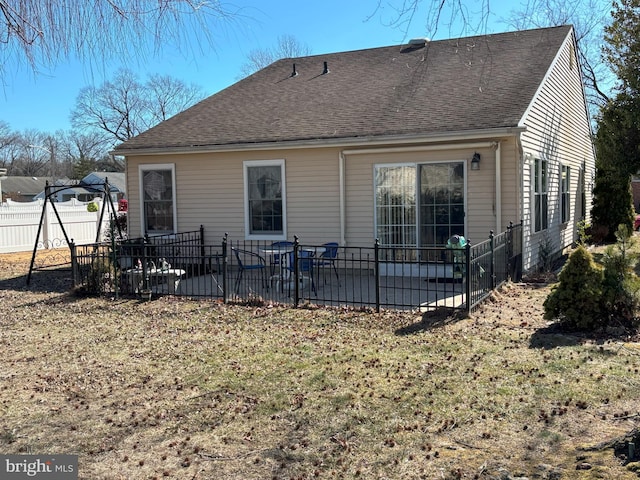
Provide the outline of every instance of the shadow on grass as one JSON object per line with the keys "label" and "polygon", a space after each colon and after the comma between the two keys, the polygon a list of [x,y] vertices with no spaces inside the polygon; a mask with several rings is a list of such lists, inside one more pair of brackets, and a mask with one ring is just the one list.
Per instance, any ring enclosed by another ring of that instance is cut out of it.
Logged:
{"label": "shadow on grass", "polygon": [[[45,294],[53,294],[54,296],[50,298],[35,300],[31,301],[27,300],[31,304],[36,304],[43,303],[51,305],[60,304],[70,304],[81,300],[85,298],[104,298],[104,295],[92,294],[83,293],[82,289],[73,290],[71,286],[71,275],[69,269],[57,269],[53,270],[41,270],[32,272],[30,283],[27,285],[28,274],[0,280],[0,291],[13,291],[17,296],[22,292],[38,293]],[[144,299],[129,295],[121,295],[116,299],[121,302],[132,302],[139,304],[147,303],[149,300]],[[111,297],[112,302],[115,299]]]}
{"label": "shadow on grass", "polygon": [[529,347],[535,349],[550,349],[582,345],[589,342],[601,345],[610,341],[631,342],[638,342],[640,339],[640,331],[632,331],[626,328],[621,327],[593,332],[568,331],[558,324],[553,324],[549,326],[538,330],[531,336]]}
{"label": "shadow on grass", "polygon": [[67,269],[57,269],[55,270],[39,270],[32,272],[29,285],[27,285],[28,274],[0,280],[0,290],[4,290],[27,291],[41,293],[69,293],[71,290],[71,272]]}
{"label": "shadow on grass", "polygon": [[587,339],[583,336],[570,332],[563,331],[562,328],[557,325],[550,325],[550,326],[539,329],[531,336],[529,347],[533,349],[551,349],[565,347],[576,346],[584,343]]}
{"label": "shadow on grass", "polygon": [[458,310],[447,308],[439,308],[432,311],[428,311],[423,314],[420,322],[408,325],[395,330],[395,334],[400,336],[416,334],[428,331],[458,322],[466,317],[466,314]]}

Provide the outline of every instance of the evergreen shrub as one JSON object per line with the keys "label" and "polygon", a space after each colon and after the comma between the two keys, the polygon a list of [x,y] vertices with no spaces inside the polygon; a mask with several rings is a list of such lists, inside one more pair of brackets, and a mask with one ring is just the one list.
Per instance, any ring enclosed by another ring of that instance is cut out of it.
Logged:
{"label": "evergreen shrub", "polygon": [[544,318],[551,320],[559,320],[561,324],[569,330],[593,330],[602,325],[603,315],[601,307],[601,301],[604,275],[602,267],[596,264],[590,252],[580,244],[571,254],[559,275],[559,283],[553,286],[550,294],[544,302]]}

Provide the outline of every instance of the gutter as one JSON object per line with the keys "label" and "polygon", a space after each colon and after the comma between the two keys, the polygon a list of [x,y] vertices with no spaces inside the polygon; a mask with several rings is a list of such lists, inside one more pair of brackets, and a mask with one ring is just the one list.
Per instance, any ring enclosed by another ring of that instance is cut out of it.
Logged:
{"label": "gutter", "polygon": [[496,141],[489,141],[485,142],[465,143],[451,144],[429,145],[417,146],[395,147],[379,148],[359,149],[343,150],[341,153],[348,155],[386,153],[396,153],[422,151],[427,151],[450,150],[458,148],[461,149],[486,148],[493,147],[496,145]]}
{"label": "gutter", "polygon": [[[528,166],[528,154],[525,155],[521,136],[517,134],[516,139],[516,146],[520,159],[518,173],[519,177],[519,191],[517,197],[517,201],[519,202],[520,218],[519,220],[522,224],[523,233],[525,230],[525,216],[524,195],[525,197],[524,188],[524,170],[526,166]],[[523,234],[523,243],[522,247],[523,251],[523,270],[525,266],[524,254],[527,247],[524,243],[525,236]],[[530,217],[529,222],[534,221]]]}
{"label": "gutter", "polygon": [[163,155],[191,153],[209,153],[266,150],[283,150],[303,148],[318,148],[337,147],[342,148],[388,146],[427,143],[459,142],[516,135],[525,130],[525,127],[518,126],[514,127],[506,127],[456,132],[445,134],[423,135],[399,135],[329,139],[325,138],[275,142],[266,142],[239,144],[217,145],[202,145],[180,146],[120,149],[109,151],[110,155],[124,156],[141,155]]}

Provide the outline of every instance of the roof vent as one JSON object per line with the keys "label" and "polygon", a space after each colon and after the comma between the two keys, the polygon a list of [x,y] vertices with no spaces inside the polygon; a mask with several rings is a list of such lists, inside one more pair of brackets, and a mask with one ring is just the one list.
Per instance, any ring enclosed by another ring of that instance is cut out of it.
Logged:
{"label": "roof vent", "polygon": [[324,65],[324,66],[322,74],[324,75],[330,73],[329,69],[328,68],[328,64],[325,60]]}
{"label": "roof vent", "polygon": [[425,38],[416,38],[409,40],[408,45],[414,47],[422,47],[424,46],[430,41],[429,38],[423,37]]}
{"label": "roof vent", "polygon": [[298,75],[298,73],[296,69],[296,65],[297,64],[293,63],[293,69],[291,75],[291,77],[294,77]]}

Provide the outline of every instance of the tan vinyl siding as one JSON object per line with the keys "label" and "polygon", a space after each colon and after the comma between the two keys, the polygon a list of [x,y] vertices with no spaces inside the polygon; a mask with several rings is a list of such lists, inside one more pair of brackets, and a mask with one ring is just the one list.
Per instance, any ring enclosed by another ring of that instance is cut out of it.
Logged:
{"label": "tan vinyl siding", "polygon": [[336,149],[311,149],[284,152],[282,158],[286,158],[288,230],[290,239],[294,234],[299,235],[301,242],[320,244],[331,241],[340,242],[339,151]]}
{"label": "tan vinyl siding", "polygon": [[521,170],[521,158],[516,141],[515,137],[511,137],[501,141],[501,182],[502,204],[501,230],[504,231],[508,226],[510,221],[514,224],[520,223],[522,215],[521,203],[522,201],[520,193],[521,179],[520,168]]}
{"label": "tan vinyl siding", "polygon": [[[584,94],[580,78],[580,74],[573,43],[573,39],[569,39],[561,51],[557,61],[524,120],[528,130],[522,135],[523,149],[529,160],[524,172],[526,181],[524,190],[526,205],[532,209],[531,187],[531,170],[534,158],[546,158],[549,163],[549,228],[545,231],[534,233],[532,225],[532,218],[526,218],[527,223],[524,237],[531,233],[531,242],[525,245],[525,268],[535,265],[538,261],[540,246],[549,241],[552,250],[557,252],[570,245],[576,240],[580,210],[579,206],[581,201],[579,181],[582,165],[586,166],[586,178],[590,178],[595,169],[589,120],[585,105]],[[561,164],[571,168],[570,186],[571,208],[569,222],[561,224],[560,181]],[[587,190],[587,203],[586,214],[588,219],[591,202],[591,192]]]}
{"label": "tan vinyl siding", "polygon": [[[258,152],[244,152],[128,157],[127,174],[130,205],[129,226],[131,236],[141,236],[138,164],[175,164],[177,215],[177,231],[194,231],[204,224],[206,243],[218,243],[227,231],[232,240],[245,239],[244,222],[244,192],[243,161],[248,160],[285,160],[287,210],[287,238],[293,240],[294,235],[299,236],[301,242],[318,243],[340,240],[340,149],[336,148]],[[345,150],[346,227],[344,236],[348,246],[372,246],[375,240],[374,199],[374,166],[378,164],[445,162],[464,162],[466,181],[466,235],[474,242],[484,241],[492,230],[496,231],[495,186],[495,147],[458,148],[448,150],[432,150],[352,155]],[[502,186],[503,192],[502,229],[506,228],[509,221],[518,222],[515,182],[515,141],[503,139],[502,158]],[[470,170],[470,160],[476,151],[482,155],[480,170]]]}
{"label": "tan vinyl siding", "polygon": [[217,243],[227,231],[232,240],[245,239],[244,222],[244,187],[243,164],[244,160],[285,160],[288,237],[291,241],[296,234],[302,242],[320,243],[339,240],[339,187],[338,152],[327,149],[319,150],[293,150],[252,153],[233,152],[229,153],[173,155],[146,157],[129,157],[127,164],[129,198],[131,203],[136,205],[129,218],[129,230],[132,236],[141,235],[140,203],[138,171],[138,165],[142,163],[163,164],[175,164],[176,179],[177,231],[197,230],[201,224],[205,226],[205,240],[209,243]]}
{"label": "tan vinyl siding", "polygon": [[[353,246],[368,245],[375,241],[374,184],[374,165],[413,164],[449,162],[462,162],[466,164],[466,235],[475,241],[481,241],[487,238],[490,230],[495,229],[496,224],[494,207],[495,191],[495,150],[491,148],[464,149],[459,148],[449,150],[401,152],[351,154],[346,150],[346,223],[346,243]],[[475,151],[482,155],[480,170],[472,171],[468,165]]]}

